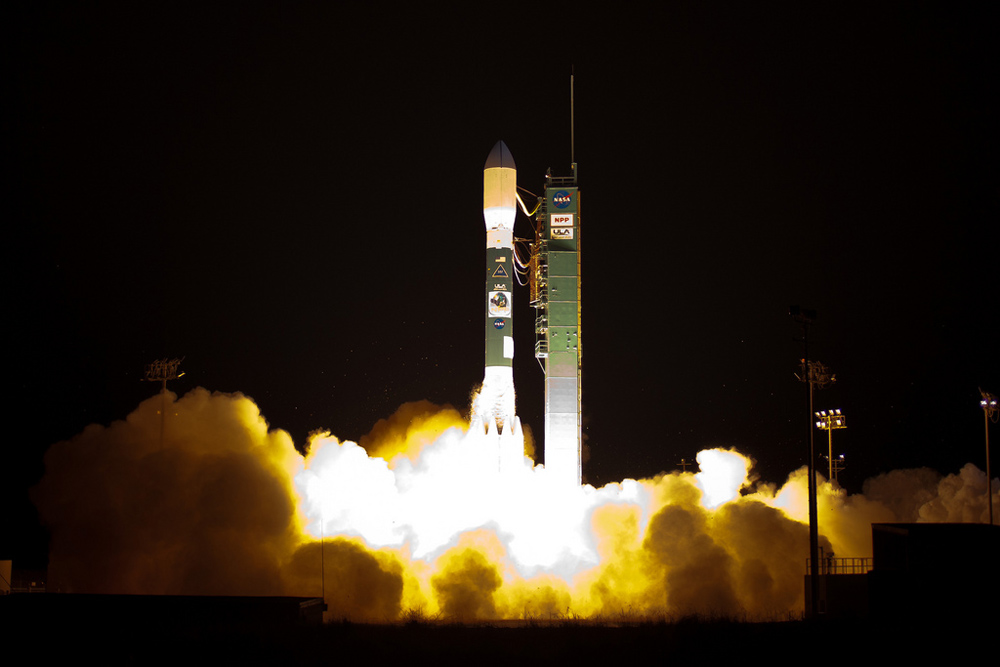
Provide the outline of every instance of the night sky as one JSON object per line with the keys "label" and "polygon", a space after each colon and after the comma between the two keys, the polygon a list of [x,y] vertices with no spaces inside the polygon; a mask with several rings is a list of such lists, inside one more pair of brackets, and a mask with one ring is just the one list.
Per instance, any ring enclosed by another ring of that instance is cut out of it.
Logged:
{"label": "night sky", "polygon": [[[540,195],[545,171],[570,174],[570,72],[575,72],[575,145],[582,209],[585,480],[598,484],[672,470],[705,447],[736,447],[756,460],[761,478],[778,483],[806,461],[806,392],[793,375],[802,351],[790,304],[817,309],[809,354],[832,367],[838,382],[817,394],[816,408],[843,408],[851,427],[834,435],[835,450],[848,458],[841,485],[858,493],[865,479],[893,469],[926,466],[950,474],[969,462],[986,467],[978,387],[1000,394],[997,288],[996,41],[985,12],[940,4],[778,5],[587,12],[579,5],[485,19],[479,9],[456,15],[423,4],[408,12],[226,3],[95,4],[25,2],[4,12],[4,197],[13,343],[7,346],[8,437],[4,449],[2,558],[44,563],[46,539],[27,494],[43,473],[43,452],[89,425],[121,419],[160,387],[142,381],[145,364],[162,357],[185,357],[175,393],[201,387],[251,396],[271,426],[289,431],[300,448],[315,428],[355,441],[404,403],[424,399],[464,410],[484,371],[482,167],[492,146],[502,138],[517,161],[519,186]],[[543,443],[543,388],[526,288],[515,292],[517,413]],[[530,236],[528,219],[519,214],[515,235]]]}

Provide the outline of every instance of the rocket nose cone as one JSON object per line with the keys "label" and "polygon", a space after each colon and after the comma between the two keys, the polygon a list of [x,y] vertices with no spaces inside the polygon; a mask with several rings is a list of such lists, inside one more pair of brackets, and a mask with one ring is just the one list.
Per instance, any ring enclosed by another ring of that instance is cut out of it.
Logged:
{"label": "rocket nose cone", "polygon": [[485,164],[484,169],[497,168],[506,168],[517,169],[510,151],[502,140],[493,147]]}

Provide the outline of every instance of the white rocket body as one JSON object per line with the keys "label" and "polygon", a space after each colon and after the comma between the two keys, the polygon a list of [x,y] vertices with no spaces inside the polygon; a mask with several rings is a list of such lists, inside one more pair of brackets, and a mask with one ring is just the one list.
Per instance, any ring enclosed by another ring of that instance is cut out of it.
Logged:
{"label": "white rocket body", "polygon": [[516,213],[516,167],[507,146],[501,140],[492,150],[484,168],[484,219],[486,227],[486,273],[485,364],[483,385],[473,404],[473,427],[485,432],[489,442],[496,440],[497,467],[502,470],[523,464],[523,437],[519,420],[516,415],[512,364],[514,353],[513,324],[513,297],[514,271],[513,229]]}

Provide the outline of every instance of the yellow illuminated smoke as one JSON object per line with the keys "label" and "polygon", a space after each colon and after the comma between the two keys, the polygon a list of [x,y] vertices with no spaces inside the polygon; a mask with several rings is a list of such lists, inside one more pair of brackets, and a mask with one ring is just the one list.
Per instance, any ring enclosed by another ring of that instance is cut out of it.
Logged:
{"label": "yellow illuminated smoke", "polygon": [[[124,420],[105,427],[93,425],[71,440],[53,445],[46,457],[46,475],[32,494],[51,533],[50,587],[67,592],[325,596],[329,617],[386,622],[418,616],[462,619],[673,616],[699,614],[765,617],[799,613],[803,607],[803,575],[808,545],[805,471],[794,471],[782,486],[752,481],[752,461],[735,450],[708,450],[698,454],[698,473],[667,472],[654,478],[567,489],[553,486],[540,465],[503,475],[477,469],[473,434],[457,411],[425,402],[406,404],[356,444],[316,432],[302,458],[286,432],[270,429],[249,397],[195,390],[178,400],[170,393],[162,445],[159,395],[146,401]],[[871,556],[871,521],[974,521],[986,515],[985,475],[970,465],[945,478],[929,470],[896,471],[868,481],[864,495],[851,496],[822,480],[819,486],[821,545],[839,556]]]}

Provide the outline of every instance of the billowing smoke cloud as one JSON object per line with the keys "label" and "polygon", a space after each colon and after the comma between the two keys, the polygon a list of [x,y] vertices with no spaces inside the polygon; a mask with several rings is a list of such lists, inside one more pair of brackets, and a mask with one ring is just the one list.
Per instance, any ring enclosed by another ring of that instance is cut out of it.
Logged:
{"label": "billowing smoke cloud", "polygon": [[[463,467],[469,427],[456,410],[423,402],[406,404],[356,444],[315,433],[303,459],[285,431],[270,429],[249,397],[196,389],[179,400],[171,393],[150,398],[124,420],[106,427],[93,425],[71,440],[53,445],[46,457],[46,474],[32,495],[51,534],[49,584],[65,592],[325,596],[330,617],[388,622],[410,615],[468,619],[687,614],[773,616],[801,611],[808,543],[805,470],[795,471],[783,486],[752,482],[752,462],[735,451],[712,450],[699,454],[700,473],[674,473],[602,487],[552,490],[541,467],[504,479],[480,477]],[[985,475],[969,464],[958,473],[944,476],[927,469],[895,471],[868,481],[863,495],[850,496],[834,484],[820,483],[821,544],[826,554],[870,557],[872,521],[982,521],[986,515]]]}
{"label": "billowing smoke cloud", "polygon": [[441,610],[448,617],[466,620],[488,619],[497,617],[494,595],[503,583],[497,565],[489,560],[482,552],[475,549],[458,547],[446,553],[441,559],[438,572],[431,577],[431,584]]}
{"label": "billowing smoke cloud", "polygon": [[212,394],[199,388],[178,401],[168,393],[166,418],[161,421],[162,397],[154,397],[142,403],[134,413],[108,427],[92,425],[71,440],[53,445],[45,456],[46,474],[32,494],[44,521],[51,529],[49,578],[58,589],[78,592],[173,594],[280,594],[282,558],[301,540],[290,479],[303,463],[286,431],[270,431],[253,402],[240,395]]}
{"label": "billowing smoke cloud", "polygon": [[431,444],[446,430],[450,428],[468,429],[468,425],[457,410],[449,405],[439,406],[425,400],[406,403],[399,407],[390,418],[379,420],[368,434],[360,438],[359,444],[371,458],[379,457],[388,462],[401,453],[415,463],[423,448]]}
{"label": "billowing smoke cloud", "polygon": [[[989,510],[986,501],[987,482],[985,473],[972,464],[966,464],[958,473],[945,476],[926,468],[894,471],[866,481],[864,488],[865,496],[890,508],[900,521],[921,522],[986,522]],[[994,496],[994,514],[997,514],[997,500]]]}
{"label": "billowing smoke cloud", "polygon": [[403,608],[404,564],[392,554],[370,552],[363,544],[344,538],[334,538],[319,542],[310,542],[298,548],[283,571],[291,593],[319,597],[324,594],[323,579],[317,574],[322,570],[329,585],[325,589],[325,599],[330,617],[382,622],[398,619]]}

